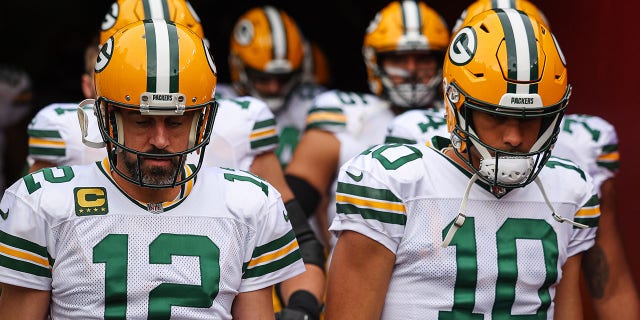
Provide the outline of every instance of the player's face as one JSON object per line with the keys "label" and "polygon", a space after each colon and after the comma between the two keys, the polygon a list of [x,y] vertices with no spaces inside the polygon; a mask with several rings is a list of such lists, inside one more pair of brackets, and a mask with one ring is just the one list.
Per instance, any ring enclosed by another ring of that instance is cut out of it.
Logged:
{"label": "player's face", "polygon": [[427,84],[434,77],[438,74],[439,64],[437,59],[433,54],[417,52],[413,52],[411,53],[392,53],[384,54],[381,58],[383,68],[395,85],[406,83],[418,83]]}
{"label": "player's face", "polygon": [[473,111],[472,116],[476,132],[480,140],[492,147],[504,151],[519,153],[524,153],[529,152],[536,141],[541,127],[542,118],[518,119],[511,117],[493,115],[485,112]]}
{"label": "player's face", "polygon": [[294,75],[293,73],[279,74],[272,74],[256,71],[248,71],[247,73],[250,81],[252,82],[255,89],[262,97],[282,97],[287,94],[286,89],[288,83],[290,82]]}
{"label": "player's face", "polygon": [[[141,115],[139,111],[123,111],[122,117],[125,145],[135,150],[155,154],[165,154],[187,150],[190,130],[194,113],[190,112],[180,116],[149,116]],[[140,156],[141,163],[139,167],[137,156],[123,150],[124,163],[131,177],[137,178],[139,173],[142,172],[142,182],[149,184],[169,184],[173,182],[176,170],[180,170],[181,160],[179,156],[164,158],[145,157]]]}

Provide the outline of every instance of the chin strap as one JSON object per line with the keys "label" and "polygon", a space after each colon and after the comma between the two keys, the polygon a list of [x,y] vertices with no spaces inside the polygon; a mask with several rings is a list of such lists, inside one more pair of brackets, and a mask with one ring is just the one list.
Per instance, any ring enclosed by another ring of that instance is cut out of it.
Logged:
{"label": "chin strap", "polygon": [[85,106],[91,105],[95,108],[95,99],[86,99],[79,103],[77,110],[77,114],[79,123],[81,129],[82,137],[82,143],[88,147],[99,149],[105,147],[106,145],[103,141],[99,142],[96,142],[85,139],[88,135],[89,122],[88,117],[84,109]]}
{"label": "chin strap", "polygon": [[442,246],[443,248],[449,246],[451,241],[458,229],[462,227],[465,221],[467,216],[465,215],[467,208],[467,203],[471,187],[472,187],[475,182],[479,178],[478,174],[474,174],[469,181],[467,186],[462,200],[460,205],[459,212],[450,228],[449,229],[443,241]]}
{"label": "chin strap", "polygon": [[563,217],[555,213],[555,210],[549,201],[543,186],[539,178],[537,176],[535,180],[535,182],[541,192],[546,204],[548,206],[552,213],[552,217],[558,222],[563,223],[561,222],[566,222],[576,227],[584,229],[589,227],[588,226]]}

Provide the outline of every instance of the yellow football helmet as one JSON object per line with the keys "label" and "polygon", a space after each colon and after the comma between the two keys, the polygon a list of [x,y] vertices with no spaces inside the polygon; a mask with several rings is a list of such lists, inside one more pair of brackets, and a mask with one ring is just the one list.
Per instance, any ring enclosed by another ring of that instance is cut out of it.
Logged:
{"label": "yellow football helmet", "polygon": [[468,22],[472,17],[484,11],[492,9],[500,9],[511,8],[523,11],[532,17],[542,22],[549,28],[548,20],[540,10],[531,2],[527,0],[477,0],[467,7],[462,13],[456,22],[452,30],[452,34],[456,33],[464,23]]}
{"label": "yellow football helmet", "polygon": [[394,105],[401,107],[412,108],[429,106],[434,100],[439,98],[441,82],[441,64],[438,65],[438,74],[427,84],[416,83],[393,85],[389,75],[381,66],[381,54],[408,52],[423,52],[436,55],[438,61],[441,61],[449,41],[449,32],[443,18],[434,10],[421,1],[403,0],[390,3],[377,13],[367,29],[363,45],[363,54],[367,70],[370,90],[375,94],[390,99]]}
{"label": "yellow football helmet", "polygon": [[[295,21],[285,12],[270,6],[251,8],[239,18],[233,30],[231,38],[229,62],[231,79],[234,87],[242,95],[250,95],[263,99],[273,111],[276,111],[283,107],[287,96],[296,85],[300,82],[304,55],[303,38]],[[265,76],[277,76],[284,84],[283,95],[265,95],[258,92],[255,87],[254,79]]]}
{"label": "yellow football helmet", "polygon": [[[480,13],[464,24],[452,40],[446,54],[443,69],[445,95],[446,117],[455,151],[480,177],[490,184],[510,188],[523,186],[533,181],[550,155],[552,147],[557,138],[559,125],[570,96],[571,88],[569,84],[565,59],[555,38],[545,25],[522,11],[511,9],[494,9]],[[502,117],[513,117],[519,119],[542,118],[542,126],[536,142],[528,153],[513,153],[493,148],[483,142],[476,134],[471,116],[471,112],[483,112]],[[476,147],[481,157],[479,170],[472,165],[470,146]]]}
{"label": "yellow football helmet", "polygon": [[[112,169],[129,181],[145,187],[158,188],[172,187],[183,184],[195,177],[202,164],[205,147],[209,142],[211,131],[217,108],[214,96],[217,78],[215,64],[203,39],[186,27],[163,19],[154,19],[135,22],[120,29],[102,45],[95,66],[95,85],[98,98],[94,105],[100,131],[106,145]],[[129,148],[124,140],[123,128],[120,113],[123,109],[138,110],[141,114],[151,116],[161,116],[182,115],[186,112],[194,112],[189,139],[188,148],[182,152],[161,154],[143,152]],[[186,155],[198,150],[201,157],[196,168],[191,174],[175,175],[172,183],[164,184],[144,184],[140,173],[133,178],[117,169],[117,152],[127,152],[135,154],[140,162],[141,157],[160,157],[164,158],[179,157],[183,164]]]}
{"label": "yellow football helmet", "polygon": [[140,20],[151,19],[166,19],[184,25],[196,33],[199,37],[204,38],[204,32],[199,17],[188,1],[184,0],[118,0],[114,2],[105,16],[101,25],[100,39],[100,43],[103,43],[119,29],[129,24]]}

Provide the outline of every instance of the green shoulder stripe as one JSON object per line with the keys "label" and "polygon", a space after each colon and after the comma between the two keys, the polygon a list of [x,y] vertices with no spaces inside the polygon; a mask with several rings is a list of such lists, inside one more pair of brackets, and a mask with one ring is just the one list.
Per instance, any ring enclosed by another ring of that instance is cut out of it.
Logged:
{"label": "green shoulder stripe", "polygon": [[271,118],[273,119],[268,119],[263,121],[257,122],[254,125],[253,130],[261,129],[269,127],[273,127],[277,124],[276,123],[275,119]]}
{"label": "green shoulder stripe", "polygon": [[399,137],[387,136],[385,139],[384,143],[386,144],[390,143],[407,144],[415,144],[418,142],[412,139],[408,139]]}
{"label": "green shoulder stripe", "polygon": [[[577,217],[573,220],[576,222],[586,225],[590,228],[592,228],[598,226],[599,222],[600,216],[593,218],[579,218]],[[575,226],[574,225],[573,229],[577,229],[579,227]]]}
{"label": "green shoulder stripe", "polygon": [[255,140],[250,142],[250,145],[251,149],[256,149],[271,145],[277,145],[279,141],[277,134],[272,136],[269,136],[263,139]]}
{"label": "green shoulder stripe", "polygon": [[407,219],[406,215],[390,212],[371,209],[363,208],[358,207],[352,204],[342,203],[336,203],[336,212],[342,214],[354,214],[361,215],[365,219],[371,219],[386,223],[400,225],[406,225],[406,221]]}
{"label": "green shoulder stripe", "polygon": [[[303,258],[302,257],[298,249],[297,249],[280,259],[267,264],[254,267],[245,271],[242,278],[245,279],[258,277],[284,268],[289,265],[290,265],[299,260]],[[246,270],[246,265],[242,267]]]}
{"label": "green shoulder stripe", "polygon": [[339,182],[337,188],[337,193],[342,193],[362,197],[380,200],[392,202],[396,202],[401,203],[402,201],[389,190],[385,189],[378,189],[351,184],[347,183]]}
{"label": "green shoulder stripe", "polygon": [[280,249],[295,239],[295,235],[293,230],[291,230],[281,237],[261,246],[256,247],[252,255],[252,259],[258,257],[266,253],[276,251]]}
{"label": "green shoulder stripe", "polygon": [[28,130],[28,134],[30,137],[41,138],[62,138],[60,132],[57,130],[39,130],[31,129],[33,130]]}
{"label": "green shoulder stripe", "polygon": [[[48,253],[45,247],[39,245],[30,241],[11,235],[0,230],[0,244],[22,250],[41,257],[46,257],[51,267],[55,261]],[[47,277],[51,278],[51,270],[44,266],[13,258],[12,256],[0,255],[0,265],[17,271],[28,273],[38,276]]]}
{"label": "green shoulder stripe", "polygon": [[41,246],[33,242],[11,235],[0,230],[0,243],[16,248],[33,253],[34,254],[44,257],[49,257],[46,247]]}
{"label": "green shoulder stripe", "polygon": [[34,147],[30,147],[29,146],[28,151],[30,155],[54,156],[66,156],[66,149],[64,148],[54,148]]}

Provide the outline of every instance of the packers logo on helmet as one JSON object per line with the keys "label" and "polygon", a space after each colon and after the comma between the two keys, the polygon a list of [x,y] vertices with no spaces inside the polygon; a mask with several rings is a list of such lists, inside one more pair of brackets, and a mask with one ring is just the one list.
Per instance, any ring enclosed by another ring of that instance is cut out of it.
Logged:
{"label": "packers logo on helmet", "polygon": [[101,47],[97,57],[97,60],[94,67],[94,71],[97,73],[101,72],[107,65],[109,62],[111,58],[113,51],[113,38],[109,38]]}
{"label": "packers logo on helmet", "polygon": [[462,65],[466,64],[472,60],[475,54],[477,47],[477,38],[475,32],[472,28],[465,28],[457,34],[451,42],[449,49],[449,58],[451,62],[457,65]]}

